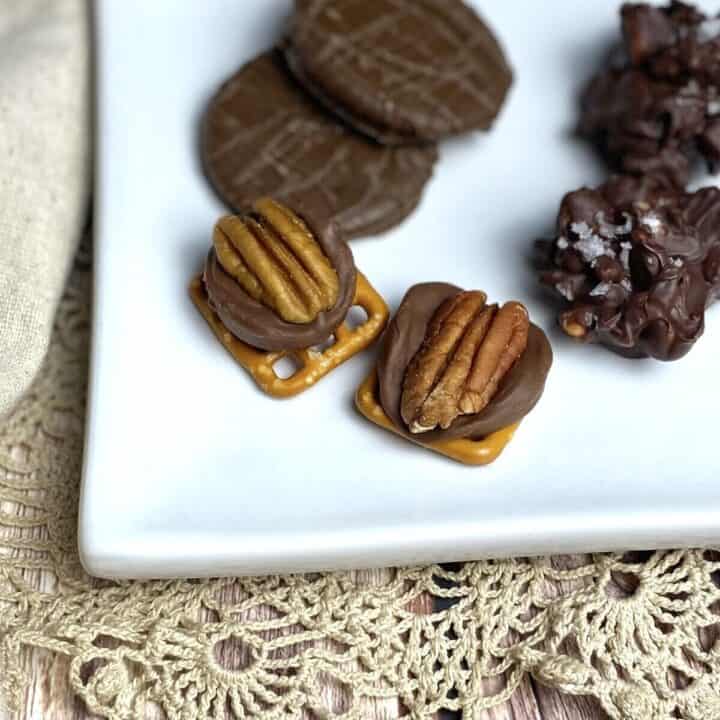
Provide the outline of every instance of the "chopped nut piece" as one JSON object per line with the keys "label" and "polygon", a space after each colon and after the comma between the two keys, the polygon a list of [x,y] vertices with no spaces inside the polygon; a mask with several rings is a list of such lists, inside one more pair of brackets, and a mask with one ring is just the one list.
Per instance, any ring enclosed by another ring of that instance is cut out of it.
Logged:
{"label": "chopped nut piece", "polygon": [[[714,257],[720,258],[720,189],[711,186],[689,193],[668,183],[662,177],[617,175],[595,189],[582,188],[565,195],[558,214],[556,239],[537,242],[537,261],[541,282],[568,303],[559,313],[559,324],[567,335],[582,341],[600,343],[625,356],[636,358],[649,357],[672,362],[687,354],[704,332],[705,309],[720,296],[720,273],[716,272]],[[573,230],[583,223],[605,244],[604,255],[591,261],[574,250],[584,237]],[[612,237],[602,237],[609,220],[616,222]]]}
{"label": "chopped nut piece", "polygon": [[563,329],[569,336],[577,338],[584,338],[587,334],[587,330],[583,326],[576,322],[570,322],[563,323]]}

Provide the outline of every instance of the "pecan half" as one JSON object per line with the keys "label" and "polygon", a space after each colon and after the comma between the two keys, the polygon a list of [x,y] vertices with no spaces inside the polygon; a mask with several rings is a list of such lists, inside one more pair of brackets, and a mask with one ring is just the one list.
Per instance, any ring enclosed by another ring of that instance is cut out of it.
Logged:
{"label": "pecan half", "polygon": [[253,212],[243,216],[228,216],[221,218],[214,229],[213,242],[218,260],[225,271],[235,279],[250,296],[271,308],[285,321],[298,324],[312,322],[320,312],[331,309],[337,301],[339,293],[339,283],[337,274],[307,225],[289,209],[269,199],[260,199],[253,206]]}
{"label": "pecan half", "polygon": [[405,375],[401,400],[401,416],[412,433],[423,433],[439,427],[446,430],[458,416],[480,413],[490,403],[504,377],[526,348],[529,329],[528,313],[524,306],[516,302],[510,302],[500,308],[496,305],[486,305],[486,296],[483,292],[473,291],[460,293],[442,304],[428,326],[423,344],[408,366]]}

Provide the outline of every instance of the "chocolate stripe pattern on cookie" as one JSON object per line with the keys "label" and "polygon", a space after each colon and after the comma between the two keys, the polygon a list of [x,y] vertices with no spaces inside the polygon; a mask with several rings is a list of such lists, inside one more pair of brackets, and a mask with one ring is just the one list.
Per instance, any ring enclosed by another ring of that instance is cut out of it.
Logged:
{"label": "chocolate stripe pattern on cookie", "polygon": [[246,64],[224,85],[212,100],[205,115],[202,136],[202,155],[206,175],[220,196],[235,213],[246,213],[258,198],[269,196],[290,207],[311,197],[316,207],[322,210],[327,221],[334,221],[346,239],[384,232],[404,220],[417,207],[437,159],[437,147],[384,148],[345,127],[315,102],[289,74],[281,53],[271,50]]}
{"label": "chocolate stripe pattern on cookie", "polygon": [[498,114],[512,81],[512,73],[496,38],[474,11],[459,0],[304,0],[297,2],[291,37],[285,49],[290,67],[306,88],[335,113],[363,132],[386,144],[431,141],[470,130],[488,128]]}

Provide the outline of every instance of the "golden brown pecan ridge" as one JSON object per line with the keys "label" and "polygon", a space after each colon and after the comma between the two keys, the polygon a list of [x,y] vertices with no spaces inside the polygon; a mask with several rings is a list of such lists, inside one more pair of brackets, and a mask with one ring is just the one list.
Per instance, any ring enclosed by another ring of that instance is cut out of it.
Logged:
{"label": "golden brown pecan ridge", "polygon": [[308,323],[313,321],[319,313],[331,309],[337,302],[340,288],[337,274],[307,225],[290,210],[270,199],[262,199],[253,204],[253,212],[245,216],[227,216],[220,219],[214,230],[213,243],[218,260],[225,271],[235,279],[250,296],[274,310],[283,320],[293,323]]}
{"label": "golden brown pecan ridge", "polygon": [[439,307],[428,326],[423,344],[408,366],[405,374],[401,404],[401,416],[412,433],[422,433],[438,428],[447,429],[458,416],[479,413],[490,403],[502,380],[526,348],[529,329],[529,317],[524,305],[511,301],[500,308],[496,305],[486,305],[486,295],[478,291],[460,293],[447,300]]}

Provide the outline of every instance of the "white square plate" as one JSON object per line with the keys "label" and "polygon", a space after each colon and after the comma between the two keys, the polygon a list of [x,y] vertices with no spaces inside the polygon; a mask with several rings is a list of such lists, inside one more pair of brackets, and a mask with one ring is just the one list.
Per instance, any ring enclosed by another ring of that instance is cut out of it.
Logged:
{"label": "white square plate", "polygon": [[201,576],[379,566],[493,556],[705,544],[720,539],[717,360],[720,355],[720,310],[710,310],[706,335],[685,360],[675,364],[624,360],[600,348],[576,346],[555,331],[552,311],[539,294],[526,258],[533,239],[551,230],[561,197],[568,190],[601,181],[605,173],[590,148],[572,138],[578,90],[597,67],[618,27],[617,5],[606,0],[475,3],[503,41],[517,75],[512,94],[494,131],[444,143],[439,165],[419,210],[395,232],[352,243],[357,263],[394,309],[410,284],[438,279],[487,291],[491,299],[522,299],[553,340],[556,359],[543,399],[494,466],[465,468],[370,425],[353,410],[353,393],[374,362],[374,351],[354,359],[300,397],[279,402],[262,395],[216,340],[186,295],[188,282],[201,266],[213,224],[223,209],[200,172],[197,125],[212,93],[235,69],[278,39],[291,10],[288,0],[98,0],[99,101],[94,342],[86,456],[80,523],[81,558],[91,574],[119,577]]}

